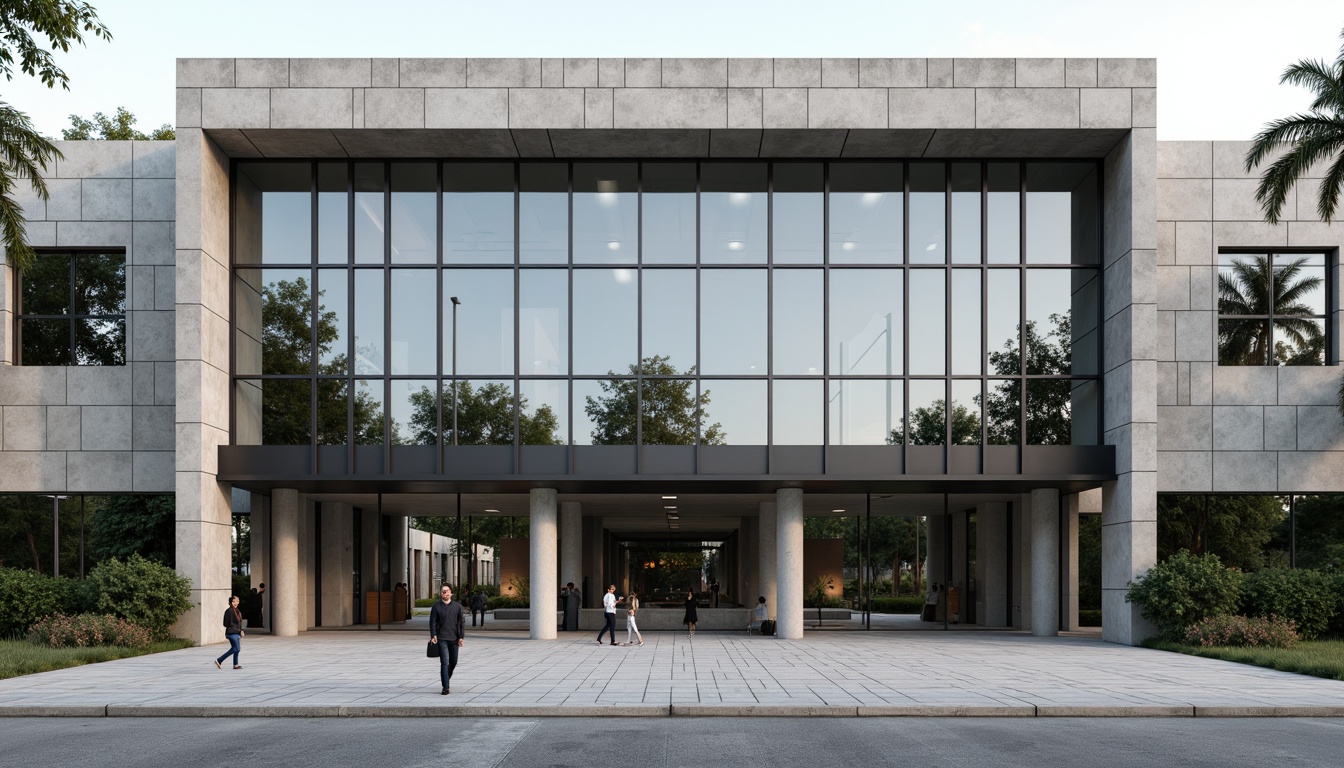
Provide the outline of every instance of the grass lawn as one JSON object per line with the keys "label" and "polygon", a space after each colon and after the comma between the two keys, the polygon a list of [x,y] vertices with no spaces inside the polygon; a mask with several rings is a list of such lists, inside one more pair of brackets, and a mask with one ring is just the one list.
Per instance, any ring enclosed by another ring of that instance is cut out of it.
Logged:
{"label": "grass lawn", "polygon": [[70,667],[191,647],[193,643],[187,640],[174,639],[155,643],[144,649],[117,647],[72,648],[52,648],[35,645],[24,640],[0,640],[0,679],[60,669]]}
{"label": "grass lawn", "polygon": [[1344,640],[1328,640],[1302,641],[1287,649],[1215,646],[1211,647],[1198,647],[1158,640],[1144,642],[1147,647],[1205,657],[1255,665],[1279,670],[1331,679],[1344,680]]}

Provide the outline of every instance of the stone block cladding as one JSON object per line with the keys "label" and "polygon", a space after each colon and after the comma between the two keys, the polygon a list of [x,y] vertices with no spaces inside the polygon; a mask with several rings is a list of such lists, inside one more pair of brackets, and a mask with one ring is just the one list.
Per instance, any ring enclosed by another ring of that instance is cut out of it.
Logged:
{"label": "stone block cladding", "polygon": [[175,142],[56,141],[62,155],[48,171],[49,199],[44,202],[24,186],[19,191],[30,243],[41,249],[69,247],[103,247],[126,251],[126,364],[121,366],[63,366],[29,367],[15,365],[16,276],[11,264],[0,254],[0,492],[111,493],[173,492],[175,325]]}
{"label": "stone block cladding", "polygon": [[1333,315],[1330,322],[1337,357],[1341,329],[1339,282],[1340,251],[1344,249],[1344,227],[1322,224],[1315,211],[1316,190],[1325,169],[1317,165],[1290,194],[1280,224],[1267,224],[1254,198],[1257,172],[1248,173],[1243,165],[1249,142],[1159,142],[1157,155],[1158,299],[1157,338],[1158,492],[1229,492],[1311,493],[1344,492],[1344,422],[1335,409],[1340,377],[1339,365],[1278,367],[1226,366],[1218,365],[1217,312],[1218,253],[1225,248],[1311,248],[1327,252]]}

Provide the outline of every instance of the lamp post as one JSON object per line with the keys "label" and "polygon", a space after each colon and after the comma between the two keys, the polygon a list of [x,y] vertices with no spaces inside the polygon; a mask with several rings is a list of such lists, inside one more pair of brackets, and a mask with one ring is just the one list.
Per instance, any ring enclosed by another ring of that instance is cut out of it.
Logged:
{"label": "lamp post", "polygon": [[62,495],[49,495],[53,500],[53,577],[59,577],[59,548],[60,544],[59,527],[59,501],[69,497]]}

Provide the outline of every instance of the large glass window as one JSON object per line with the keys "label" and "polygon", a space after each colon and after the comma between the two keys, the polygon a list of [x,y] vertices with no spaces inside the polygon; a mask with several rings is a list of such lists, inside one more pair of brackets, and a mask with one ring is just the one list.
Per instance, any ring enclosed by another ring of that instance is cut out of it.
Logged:
{"label": "large glass window", "polygon": [[1219,256],[1218,289],[1218,360],[1220,365],[1326,365],[1327,334],[1330,305],[1327,299],[1328,271],[1324,253],[1267,253],[1224,253]]}
{"label": "large glass window", "polygon": [[21,276],[17,319],[19,364],[29,366],[54,365],[123,365],[126,361],[126,331],[125,308],[126,278],[124,253],[39,252],[31,268]]}
{"label": "large glass window", "polygon": [[[760,445],[1091,445],[1100,441],[1100,292],[1097,162],[976,161],[366,162],[239,162],[234,195],[234,308],[235,442],[304,445],[431,445],[451,442],[448,418],[456,407],[461,444]],[[1219,355],[1224,364],[1323,364],[1331,309],[1325,253],[1224,253],[1220,262]],[[125,257],[48,253],[19,289],[21,361],[124,360]],[[42,289],[46,272],[60,273],[62,282]]]}

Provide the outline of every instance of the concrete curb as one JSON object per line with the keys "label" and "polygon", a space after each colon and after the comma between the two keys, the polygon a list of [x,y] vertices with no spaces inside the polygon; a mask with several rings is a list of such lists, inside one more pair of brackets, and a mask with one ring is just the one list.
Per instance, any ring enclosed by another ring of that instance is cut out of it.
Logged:
{"label": "concrete curb", "polygon": [[568,706],[472,704],[450,705],[308,705],[250,705],[0,705],[0,719],[28,717],[244,718],[251,717],[334,718],[459,717],[755,717],[842,717],[1009,718],[1032,717],[1117,718],[1235,717],[1248,718],[1344,718],[1344,706],[1173,706],[1151,705],[1118,706],[948,705],[835,706],[819,705],[705,705],[697,704],[647,705],[610,704]]}

